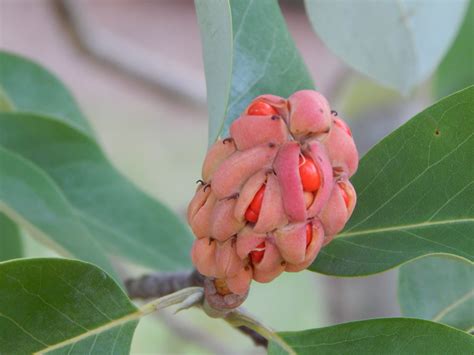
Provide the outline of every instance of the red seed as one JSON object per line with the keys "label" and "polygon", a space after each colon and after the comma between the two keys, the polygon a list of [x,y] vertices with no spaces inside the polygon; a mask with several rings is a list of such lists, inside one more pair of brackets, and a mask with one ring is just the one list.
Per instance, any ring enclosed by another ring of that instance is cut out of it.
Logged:
{"label": "red seed", "polygon": [[252,104],[251,104],[247,111],[248,116],[249,115],[254,115],[263,116],[276,115],[278,114],[277,110],[269,104],[261,101],[258,101]]}
{"label": "red seed", "polygon": [[346,122],[340,119],[335,119],[334,121],[336,125],[337,125],[345,130],[349,136],[352,136],[352,133],[349,127],[346,123]]}
{"label": "red seed", "polygon": [[255,195],[251,203],[250,204],[250,208],[257,214],[259,214],[263,200],[265,188],[265,185],[262,185]]}
{"label": "red seed", "polygon": [[246,220],[253,223],[256,223],[261,209],[265,189],[265,185],[262,185],[255,195],[249,206],[246,211],[245,216]]}
{"label": "red seed", "polygon": [[321,184],[321,180],[320,175],[316,166],[314,162],[311,158],[300,155],[299,162],[299,172],[304,191],[313,192],[319,189]]}
{"label": "red seed", "polygon": [[306,226],[306,247],[307,249],[312,240],[312,224],[310,223],[309,222]]}
{"label": "red seed", "polygon": [[258,246],[249,253],[252,264],[258,264],[263,258],[265,251],[265,242],[261,242]]}
{"label": "red seed", "polygon": [[250,222],[252,223],[256,223],[258,219],[258,214],[257,214],[251,209],[249,207],[245,213],[245,219]]}

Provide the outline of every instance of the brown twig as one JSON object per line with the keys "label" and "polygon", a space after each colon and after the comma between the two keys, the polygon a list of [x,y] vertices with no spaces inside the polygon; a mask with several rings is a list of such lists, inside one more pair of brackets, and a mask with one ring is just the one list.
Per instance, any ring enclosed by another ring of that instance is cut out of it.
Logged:
{"label": "brown twig", "polygon": [[192,286],[202,287],[204,282],[204,278],[196,269],[191,271],[162,273],[158,273],[142,276],[136,279],[129,279],[125,281],[125,287],[130,298],[137,299],[144,299],[159,298],[167,295],[187,287],[194,287]]}
{"label": "brown twig", "polygon": [[[196,286],[199,287],[203,287],[205,277],[196,270],[181,272],[158,273],[142,276],[138,278],[132,278],[125,281],[125,287],[130,298],[135,299],[144,299],[159,298],[171,294],[184,288]],[[257,332],[246,326],[238,326],[235,328],[251,338],[256,346],[268,347],[268,340]]]}

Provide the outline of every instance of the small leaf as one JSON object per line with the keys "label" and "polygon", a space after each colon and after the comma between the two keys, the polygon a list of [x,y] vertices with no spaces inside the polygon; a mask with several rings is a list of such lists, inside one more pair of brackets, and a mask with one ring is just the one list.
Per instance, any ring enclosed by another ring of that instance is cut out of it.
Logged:
{"label": "small leaf", "polygon": [[380,2],[372,1],[365,1],[355,5],[348,1],[305,0],[306,10],[315,31],[330,49],[352,67],[382,84],[405,93],[424,80],[434,71],[449,48],[456,35],[464,16],[467,5],[467,0],[445,1],[429,1],[389,0]]}
{"label": "small leaf", "polygon": [[202,38],[208,95],[209,118],[209,144],[213,143],[219,136],[226,136],[230,125],[256,96],[263,94],[272,94],[287,97],[297,90],[313,88],[313,83],[289,33],[277,2],[273,0],[244,1],[238,0],[225,0],[221,1],[195,0]]}
{"label": "small leaf", "polygon": [[55,183],[42,171],[30,162],[0,146],[0,201],[0,212],[4,213],[15,222],[29,231],[31,235],[48,245],[64,256],[73,256],[99,265],[113,274],[113,269],[100,245],[92,237],[87,230],[81,223],[77,215],[62,194]]}
{"label": "small leaf", "polygon": [[76,127],[89,136],[94,136],[89,124],[80,111],[74,99],[69,92],[57,78],[37,64],[25,58],[4,51],[0,51],[0,112],[11,111],[11,110],[33,112],[49,115],[57,119],[68,123]]}
{"label": "small leaf", "polygon": [[0,212],[0,261],[3,261],[22,257],[22,244],[19,230],[16,224],[4,214]]}
{"label": "small leaf", "polygon": [[401,266],[399,276],[399,299],[402,312],[405,316],[425,319],[443,323],[467,331],[474,329],[474,265],[461,259],[439,256],[429,256]]}
{"label": "small leaf", "polygon": [[134,331],[140,316],[137,309],[111,277],[95,266],[83,262],[60,259],[25,259],[0,263],[0,349],[7,354],[29,353],[86,354],[128,354]]}
{"label": "small leaf", "polygon": [[470,261],[474,260],[474,209],[471,202],[474,191],[474,165],[472,159],[474,148],[474,86],[443,99],[422,112],[373,147],[360,162],[359,169],[353,180],[358,196],[356,209],[345,229],[334,241],[324,248],[310,269],[321,273],[342,276],[360,276],[384,271],[421,256],[436,253],[452,254]]}
{"label": "small leaf", "polygon": [[[0,145],[17,153],[30,160],[48,174],[57,185],[94,238],[104,246],[109,253],[118,254],[155,269],[170,270],[191,266],[189,254],[191,247],[192,237],[189,231],[179,219],[167,208],[141,191],[116,171],[103,154],[97,144],[88,137],[72,127],[51,118],[26,113],[0,113]],[[28,199],[23,201],[24,205],[29,205]]]}
{"label": "small leaf", "polygon": [[[450,327],[429,321],[405,318],[390,318],[386,319],[374,319],[341,324],[329,327],[295,332],[280,332],[281,337],[299,354],[317,355],[332,354],[470,354],[474,351],[474,338],[468,334]],[[269,349],[269,355],[283,354],[277,344],[271,343]]]}
{"label": "small leaf", "polygon": [[474,27],[474,1],[471,0],[464,22],[454,43],[446,56],[440,65],[436,73],[433,87],[435,96],[439,98],[474,84],[474,70],[473,66],[474,60],[474,43],[473,39]]}

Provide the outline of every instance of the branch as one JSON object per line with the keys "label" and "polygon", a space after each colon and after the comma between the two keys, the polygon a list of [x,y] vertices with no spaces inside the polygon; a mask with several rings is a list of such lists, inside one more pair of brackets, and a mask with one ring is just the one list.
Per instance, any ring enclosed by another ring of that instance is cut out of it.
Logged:
{"label": "branch", "polygon": [[[255,318],[245,310],[240,307],[229,313],[225,318],[224,318],[227,322],[235,327],[245,327],[250,330],[250,331],[259,335],[259,337],[263,337],[267,340],[266,345],[268,347],[268,341],[272,340],[277,344],[289,354],[292,355],[296,355],[295,351],[275,332],[270,328],[266,326]],[[257,345],[257,340],[253,336],[249,334],[252,338]]]}
{"label": "branch", "polygon": [[[181,272],[157,273],[150,275],[145,275],[135,279],[132,278],[125,281],[125,287],[130,298],[135,299],[149,299],[162,297],[189,287],[203,287],[205,278],[195,269],[191,271]],[[245,325],[235,325],[235,328],[252,339],[256,346],[268,347],[268,340],[257,332]]]}
{"label": "branch", "polygon": [[73,35],[81,47],[94,58],[112,66],[119,70],[155,87],[163,88],[171,92],[187,98],[200,105],[206,103],[206,92],[204,83],[197,72],[184,66],[177,66],[177,62],[154,50],[149,49],[119,36],[93,20],[88,14],[85,6],[80,1],[68,0],[57,0],[56,4],[61,16],[65,19]]}
{"label": "branch", "polygon": [[188,287],[202,287],[204,282],[204,277],[195,270],[190,271],[163,273],[157,273],[149,275],[145,275],[136,279],[129,279],[125,281],[125,287],[130,298],[139,299],[144,299],[159,298]]}
{"label": "branch", "polygon": [[250,337],[256,346],[261,346],[267,349],[268,347],[268,341],[265,337],[254,330],[246,326],[239,326],[235,328],[237,329],[242,333]]}

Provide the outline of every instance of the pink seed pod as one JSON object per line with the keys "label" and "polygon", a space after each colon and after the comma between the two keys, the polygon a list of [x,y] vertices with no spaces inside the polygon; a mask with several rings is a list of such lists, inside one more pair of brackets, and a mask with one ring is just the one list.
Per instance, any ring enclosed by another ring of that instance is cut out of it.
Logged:
{"label": "pink seed pod", "polygon": [[321,184],[314,197],[313,201],[308,209],[308,216],[311,218],[319,214],[327,202],[334,185],[333,178],[333,170],[325,148],[319,141],[313,140],[308,143],[308,153],[312,158],[319,172]]}
{"label": "pink seed pod", "polygon": [[236,151],[236,147],[232,139],[228,139],[226,140],[219,140],[211,146],[205,158],[202,169],[202,178],[204,182],[209,182],[210,178],[215,171],[224,160],[225,160]]}
{"label": "pink seed pod", "polygon": [[236,245],[236,250],[237,254],[242,260],[247,259],[251,251],[257,248],[257,246],[266,241],[267,234],[256,233],[251,226],[246,226],[239,234],[237,238]]}
{"label": "pink seed pod", "polygon": [[279,182],[277,178],[273,173],[269,173],[267,176],[266,186],[262,203],[261,211],[258,219],[254,227],[254,231],[257,233],[266,233],[288,224],[288,219],[285,213],[283,203]]}
{"label": "pink seed pod", "polygon": [[326,148],[334,170],[338,176],[346,175],[347,177],[351,177],[356,172],[358,165],[358,153],[350,130],[346,123],[341,119],[336,117],[329,133],[322,141]]}
{"label": "pink seed pod", "polygon": [[284,260],[281,256],[278,249],[273,240],[267,238],[265,242],[264,252],[262,259],[258,262],[253,263],[254,274],[253,276],[255,280],[262,283],[266,283],[271,281],[282,273],[285,269],[286,264]]}
{"label": "pink seed pod", "polygon": [[267,170],[260,170],[249,178],[245,183],[242,188],[234,211],[236,219],[240,221],[245,221],[245,213],[259,189],[266,184],[267,178]]}
{"label": "pink seed pod", "polygon": [[314,220],[311,225],[312,231],[312,237],[310,243],[307,245],[304,260],[300,263],[288,263],[286,266],[286,272],[298,272],[303,270],[307,268],[314,261],[322,246],[324,241],[324,231],[320,222]]}
{"label": "pink seed pod", "polygon": [[254,99],[244,111],[244,114],[251,114],[254,112],[249,112],[254,106],[255,103],[260,102],[266,103],[272,107],[274,111],[286,121],[288,121],[289,114],[288,105],[288,101],[281,97],[274,95],[267,94],[265,95],[261,95]]}
{"label": "pink seed pod", "polygon": [[330,236],[336,235],[338,233],[342,230],[350,217],[355,207],[356,201],[356,193],[351,183],[347,180],[340,180],[335,185],[332,191],[331,196],[325,207],[321,213],[320,218],[326,234]]}
{"label": "pink seed pod", "polygon": [[331,241],[333,237],[343,229],[355,207],[357,195],[348,179],[357,169],[358,155],[349,127],[341,119],[331,115],[329,104],[321,94],[310,90],[295,92],[288,100],[274,95],[262,95],[253,100],[237,120],[231,124],[229,138],[217,141],[210,149],[204,161],[202,172],[202,181],[188,207],[187,219],[196,238],[191,253],[192,260],[198,271],[218,283],[215,290],[225,299],[230,300],[237,295],[246,295],[252,280],[263,283],[270,282],[283,272],[296,272],[305,269],[314,261],[322,247]]}
{"label": "pink seed pod", "polygon": [[216,276],[216,270],[217,272],[215,255],[216,249],[216,242],[208,238],[202,238],[195,241],[192,248],[191,253],[192,262],[196,268],[201,274],[214,277]]}
{"label": "pink seed pod", "polygon": [[238,150],[244,150],[263,144],[272,142],[278,145],[282,144],[286,141],[288,134],[287,128],[283,118],[277,115],[263,116],[247,115],[243,115],[232,123],[230,127],[230,133],[236,145]]}
{"label": "pink seed pod", "polygon": [[253,271],[252,266],[246,265],[240,269],[238,273],[235,276],[229,277],[226,280],[228,288],[234,293],[240,295],[247,294],[251,281],[253,277]]}
{"label": "pink seed pod", "polygon": [[274,232],[276,245],[277,245],[280,251],[283,258],[289,263],[297,264],[301,263],[305,260],[306,250],[306,226],[306,222],[301,223],[293,223],[281,228]]}
{"label": "pink seed pod", "polygon": [[211,185],[215,194],[218,199],[229,197],[234,194],[239,193],[243,185],[247,179],[258,171],[263,168],[270,168],[273,160],[278,151],[276,145],[272,143],[261,145],[242,151],[237,151],[230,156],[218,167],[211,179]]}
{"label": "pink seed pod", "polygon": [[274,163],[274,168],[280,184],[284,208],[289,220],[293,222],[301,222],[307,219],[307,214],[301,180],[299,173],[299,157],[301,152],[299,143],[293,141],[289,141],[282,146],[279,151]]}
{"label": "pink seed pod", "polygon": [[197,187],[195,195],[191,201],[188,206],[187,213],[187,220],[190,225],[196,214],[206,202],[211,192],[210,188],[202,184],[201,184]]}
{"label": "pink seed pod", "polygon": [[[210,193],[204,203],[196,211],[190,220],[190,225],[193,232],[197,238],[205,238],[211,236],[211,231],[212,221],[211,217],[217,200],[214,194]],[[206,189],[205,185],[202,189]]]}
{"label": "pink seed pod", "polygon": [[234,213],[235,207],[238,199],[224,199],[216,202],[213,209],[210,219],[212,225],[211,226],[210,236],[221,242],[223,242],[227,240],[238,233],[245,225],[244,220],[239,220],[235,218]]}
{"label": "pink seed pod", "polygon": [[230,239],[225,242],[221,243],[217,243],[216,251],[215,255],[216,261],[216,277],[220,278],[235,277],[243,267],[243,262],[238,256],[236,252],[236,242],[234,239]]}
{"label": "pink seed pod", "polygon": [[331,124],[331,110],[329,104],[324,96],[317,92],[312,90],[301,90],[291,95],[288,100],[289,101],[290,113],[289,121],[291,133],[298,139],[309,135],[326,133],[329,131]]}

